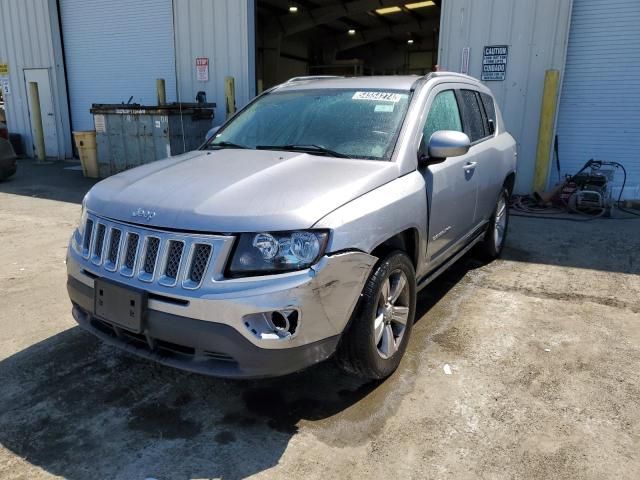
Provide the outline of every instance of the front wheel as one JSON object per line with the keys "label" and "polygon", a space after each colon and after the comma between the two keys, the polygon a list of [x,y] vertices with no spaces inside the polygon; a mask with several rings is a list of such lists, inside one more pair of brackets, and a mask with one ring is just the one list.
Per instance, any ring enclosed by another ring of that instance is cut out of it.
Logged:
{"label": "front wheel", "polygon": [[509,223],[509,208],[508,204],[509,198],[509,193],[507,189],[503,188],[498,197],[495,209],[490,221],[484,240],[478,245],[479,252],[486,260],[492,260],[498,257],[501,253],[504,247]]}
{"label": "front wheel", "polygon": [[414,321],[416,300],[416,286],[414,266],[405,252],[397,251],[388,255],[377,264],[364,287],[358,309],[350,325],[343,335],[337,354],[337,360],[342,368],[363,378],[377,380],[388,377],[396,370],[406,349]]}

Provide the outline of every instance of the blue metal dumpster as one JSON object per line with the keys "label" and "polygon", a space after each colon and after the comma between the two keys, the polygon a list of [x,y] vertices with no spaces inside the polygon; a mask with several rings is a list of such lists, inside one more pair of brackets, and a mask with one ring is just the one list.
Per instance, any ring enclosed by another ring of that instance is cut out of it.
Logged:
{"label": "blue metal dumpster", "polygon": [[158,106],[147,106],[136,104],[93,104],[90,110],[94,117],[96,135],[99,176],[104,178],[119,172],[144,164],[197,149],[203,143],[207,131],[211,128],[215,104],[187,104],[183,103]]}

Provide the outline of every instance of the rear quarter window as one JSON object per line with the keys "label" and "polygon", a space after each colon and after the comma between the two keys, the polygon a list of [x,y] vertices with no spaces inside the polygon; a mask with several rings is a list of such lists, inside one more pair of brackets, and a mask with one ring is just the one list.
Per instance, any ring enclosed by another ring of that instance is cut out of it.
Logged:
{"label": "rear quarter window", "polygon": [[484,93],[479,93],[488,119],[493,121],[494,127],[497,126],[496,111],[494,101],[492,96],[488,94]]}

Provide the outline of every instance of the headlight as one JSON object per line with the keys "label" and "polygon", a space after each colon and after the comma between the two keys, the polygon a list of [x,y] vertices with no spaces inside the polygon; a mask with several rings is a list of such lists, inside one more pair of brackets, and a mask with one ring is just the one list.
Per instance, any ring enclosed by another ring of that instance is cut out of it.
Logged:
{"label": "headlight", "polygon": [[84,200],[83,200],[80,214],[80,218],[77,227],[74,231],[71,237],[71,245],[73,250],[78,253],[83,253],[81,246],[83,242],[84,232],[86,227],[87,217],[87,212]]}
{"label": "headlight", "polygon": [[322,255],[326,247],[328,236],[328,232],[318,231],[296,231],[292,232],[271,232],[248,234],[241,234],[229,269],[230,275],[273,273],[301,270],[312,266]]}
{"label": "headlight", "polygon": [[81,213],[77,229],[80,237],[81,238],[83,237],[87,219],[86,201],[86,197],[84,198],[82,202]]}

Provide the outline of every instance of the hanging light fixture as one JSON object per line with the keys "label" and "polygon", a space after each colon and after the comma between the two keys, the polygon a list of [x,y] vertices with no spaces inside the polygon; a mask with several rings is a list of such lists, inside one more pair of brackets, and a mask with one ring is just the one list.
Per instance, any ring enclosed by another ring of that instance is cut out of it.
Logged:
{"label": "hanging light fixture", "polygon": [[391,7],[387,7],[375,9],[375,12],[380,15],[385,15],[402,12],[401,11],[403,10],[399,7],[397,6],[393,6]]}
{"label": "hanging light fixture", "polygon": [[436,6],[436,5],[434,1],[422,1],[420,2],[411,3],[403,5],[408,9],[413,10],[427,7],[431,7]]}

